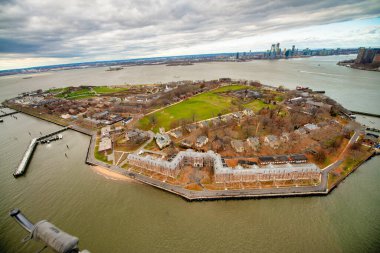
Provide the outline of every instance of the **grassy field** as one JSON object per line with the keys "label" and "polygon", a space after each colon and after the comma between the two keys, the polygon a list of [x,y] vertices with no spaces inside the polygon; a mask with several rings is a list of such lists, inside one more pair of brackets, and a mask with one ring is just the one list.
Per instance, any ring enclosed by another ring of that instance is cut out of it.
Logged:
{"label": "grassy field", "polygon": [[[164,127],[168,131],[171,127],[173,121],[186,120],[193,121],[193,117],[195,121],[205,120],[209,118],[216,117],[219,113],[223,114],[238,110],[237,106],[232,104],[234,98],[222,95],[224,92],[244,89],[253,87],[241,85],[233,85],[231,86],[224,86],[212,91],[207,92],[194,96],[186,100],[172,106],[163,109],[150,115],[143,117],[138,123],[138,127],[145,130],[152,129],[156,132],[160,127]],[[152,117],[154,117],[156,122],[154,126],[152,124]]]}
{"label": "grassy field", "polygon": [[90,97],[95,96],[95,92],[88,88],[83,88],[78,90],[72,91],[68,91],[68,90],[61,93],[56,96],[59,97],[69,99],[79,99],[86,98]]}
{"label": "grassy field", "polygon": [[92,97],[98,95],[104,94],[108,94],[125,91],[129,89],[128,88],[120,87],[99,86],[96,87],[90,88],[83,88],[73,91],[69,91],[69,88],[61,88],[48,90],[51,92],[57,94],[56,96],[59,97],[69,99],[80,99]]}
{"label": "grassy field", "polygon": [[235,91],[245,89],[249,89],[254,90],[258,88],[256,88],[251,86],[239,85],[231,85],[229,86],[224,86],[217,89],[212,92],[217,93],[221,93],[231,91]]}
{"label": "grassy field", "polygon": [[262,109],[265,108],[269,107],[270,109],[274,109],[275,107],[275,105],[271,104],[266,104],[261,100],[255,100],[251,102],[243,105],[245,106],[244,107],[251,109],[256,113]]}
{"label": "grassy field", "polygon": [[121,87],[117,87],[101,86],[96,86],[98,87],[93,87],[93,89],[96,93],[101,94],[113,93],[120,92],[128,90],[128,88]]}
{"label": "grassy field", "polygon": [[94,155],[96,159],[109,164],[112,164],[112,161],[108,161],[107,156],[102,152],[100,152],[98,151],[99,147],[99,142],[100,142],[99,138],[97,138],[96,143],[95,149],[94,151]]}
{"label": "grassy field", "polygon": [[68,90],[68,87],[64,88],[57,88],[49,89],[48,92],[55,94],[61,93]]}

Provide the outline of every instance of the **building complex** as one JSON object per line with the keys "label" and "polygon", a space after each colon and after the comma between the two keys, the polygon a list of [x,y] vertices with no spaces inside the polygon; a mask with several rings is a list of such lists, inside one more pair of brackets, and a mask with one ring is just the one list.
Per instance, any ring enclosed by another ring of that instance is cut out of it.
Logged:
{"label": "building complex", "polygon": [[285,180],[320,180],[321,175],[321,171],[315,164],[309,163],[305,163],[307,160],[303,160],[298,164],[293,164],[290,162],[285,162],[281,164],[270,163],[260,167],[255,164],[252,165],[248,168],[244,168],[239,165],[234,168],[227,166],[222,157],[218,154],[212,151],[202,152],[196,152],[190,149],[180,152],[172,159],[166,160],[150,157],[152,156],[142,156],[135,154],[129,154],[128,157],[129,164],[138,167],[170,177],[176,177],[184,166],[200,167],[209,166],[213,168],[214,176],[214,183],[255,182]]}

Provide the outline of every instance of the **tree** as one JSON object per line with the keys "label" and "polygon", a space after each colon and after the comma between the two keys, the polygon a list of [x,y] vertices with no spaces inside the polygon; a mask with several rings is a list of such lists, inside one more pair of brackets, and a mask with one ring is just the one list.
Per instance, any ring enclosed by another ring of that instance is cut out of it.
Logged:
{"label": "tree", "polygon": [[155,125],[157,123],[157,119],[155,114],[153,114],[149,117],[149,121],[151,125]]}
{"label": "tree", "polygon": [[351,148],[350,146],[351,150],[359,150],[362,144],[362,140],[360,140],[352,144]]}
{"label": "tree", "polygon": [[173,121],[170,123],[170,128],[173,129],[178,127],[179,125],[179,121],[177,120]]}
{"label": "tree", "polygon": [[315,160],[320,163],[323,163],[326,159],[326,155],[324,151],[322,150],[318,151],[314,156]]}
{"label": "tree", "polygon": [[222,139],[217,136],[216,136],[214,140],[213,139],[211,146],[212,144],[212,149],[217,152],[221,151],[223,147],[223,143]]}
{"label": "tree", "polygon": [[193,110],[192,115],[192,122],[195,122],[196,121],[196,117],[197,115]]}

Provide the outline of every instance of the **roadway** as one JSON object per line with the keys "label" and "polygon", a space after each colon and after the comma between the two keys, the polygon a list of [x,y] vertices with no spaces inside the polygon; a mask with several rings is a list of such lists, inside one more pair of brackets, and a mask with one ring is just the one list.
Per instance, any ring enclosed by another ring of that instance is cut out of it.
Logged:
{"label": "roadway", "polygon": [[344,161],[340,158],[347,148],[357,140],[359,136],[359,132],[355,131],[354,135],[353,135],[338,159],[333,163],[323,169],[321,173],[321,180],[320,184],[312,186],[273,187],[269,188],[243,189],[235,190],[209,190],[205,189],[201,191],[195,191],[186,189],[181,186],[174,185],[152,178],[136,172],[123,169],[121,167],[105,163],[94,158],[94,153],[96,138],[96,134],[93,134],[91,140],[88,154],[85,162],[92,165],[98,165],[120,174],[133,178],[138,181],[142,182],[166,191],[179,195],[188,200],[224,199],[229,198],[271,197],[278,196],[288,196],[311,195],[322,195],[328,193],[328,175],[330,171],[338,167]]}

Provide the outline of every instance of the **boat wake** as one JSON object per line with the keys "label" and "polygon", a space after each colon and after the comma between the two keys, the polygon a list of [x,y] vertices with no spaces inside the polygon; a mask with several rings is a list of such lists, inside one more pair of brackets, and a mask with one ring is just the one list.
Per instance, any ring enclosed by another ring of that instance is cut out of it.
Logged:
{"label": "boat wake", "polygon": [[331,76],[344,76],[346,75],[333,74],[329,73],[319,72],[306,71],[300,70],[299,72],[303,73],[314,74],[320,75]]}

